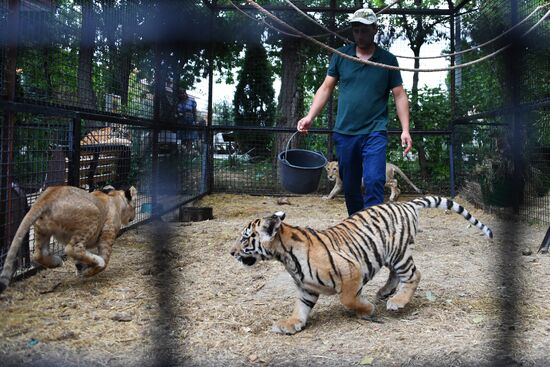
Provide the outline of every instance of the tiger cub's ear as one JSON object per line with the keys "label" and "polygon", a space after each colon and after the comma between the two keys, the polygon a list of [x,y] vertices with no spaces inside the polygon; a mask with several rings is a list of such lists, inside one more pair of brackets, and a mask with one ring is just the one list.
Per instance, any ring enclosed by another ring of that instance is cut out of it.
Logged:
{"label": "tiger cub's ear", "polygon": [[261,241],[268,241],[272,239],[276,234],[282,222],[286,215],[284,212],[279,211],[268,217],[264,218],[263,222],[260,229]]}
{"label": "tiger cub's ear", "polygon": [[111,185],[107,185],[105,186],[100,190],[104,193],[107,194],[113,191],[115,191],[115,188]]}
{"label": "tiger cub's ear", "polygon": [[137,193],[137,189],[133,186],[132,185],[129,189],[125,190],[125,195],[128,201],[131,202],[136,199]]}

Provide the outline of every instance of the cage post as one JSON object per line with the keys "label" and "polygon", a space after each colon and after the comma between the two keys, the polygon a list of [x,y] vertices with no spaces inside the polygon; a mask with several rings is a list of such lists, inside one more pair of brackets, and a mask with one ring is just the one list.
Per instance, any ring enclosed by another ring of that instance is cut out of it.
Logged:
{"label": "cage post", "polygon": [[154,46],[154,68],[155,72],[154,77],[153,113],[152,144],[152,180],[151,199],[152,205],[151,216],[156,217],[160,215],[158,203],[159,170],[158,153],[159,151],[158,144],[160,117],[160,89],[164,87],[161,83],[160,73],[161,61],[160,51],[158,42],[156,42]]}
{"label": "cage post", "polygon": [[454,123],[452,123],[451,130],[449,137],[449,145],[450,167],[449,166],[450,173],[450,195],[453,199],[456,195],[455,179],[454,158]]}
{"label": "cage post", "polygon": [[[513,163],[513,183],[515,195],[513,199],[513,209],[515,214],[519,214],[520,205],[523,203],[524,187],[524,164],[523,151],[525,147],[525,130],[523,126],[525,117],[520,108],[521,99],[520,95],[522,72],[525,63],[523,59],[524,53],[524,49],[521,44],[523,42],[520,38],[518,31],[512,33],[511,40],[512,46],[506,53],[504,58],[510,84],[509,88],[510,92],[509,101],[511,107],[511,111],[509,115],[509,125],[513,132],[511,136],[509,131],[506,138],[511,146],[511,150]],[[517,0],[511,0],[510,4],[511,8],[511,24],[516,25],[519,20]]]}
{"label": "cage post", "polygon": [[[3,229],[3,237],[2,242],[8,247],[12,236],[12,229],[13,215],[12,211],[13,179],[13,147],[15,139],[15,126],[16,112],[10,109],[5,111],[1,137],[2,139],[2,170],[0,186],[2,191],[1,196],[3,203],[3,210],[1,210]],[[6,51],[7,60],[5,72],[6,76],[6,100],[14,103],[16,94],[16,74],[18,35],[20,11],[20,0],[10,0],[9,3],[8,19],[7,52]]]}
{"label": "cage post", "polygon": [[[332,130],[334,126],[334,94],[331,94],[327,106],[327,125],[330,130]],[[331,9],[330,14],[330,18],[329,29],[334,32],[336,31],[335,10],[337,5],[335,0],[330,0],[330,7]],[[334,160],[333,151],[333,142],[331,138],[333,136],[329,133],[327,136],[327,157],[329,160]],[[335,46],[335,37],[332,33],[329,39],[330,46],[333,47]]]}
{"label": "cage post", "polygon": [[[212,192],[214,171],[213,164],[213,155],[214,151],[213,142],[212,120],[213,116],[213,84],[214,52],[212,44],[213,44],[213,32],[210,32],[208,50],[208,100],[207,123],[206,130],[204,135],[206,139],[205,145],[205,152],[203,156],[202,167],[202,174],[203,186],[200,191],[211,193]],[[212,10],[210,12],[210,29],[214,29],[214,14]]]}
{"label": "cage post", "polygon": [[[454,69],[450,71],[450,87],[451,119],[449,129],[450,127],[451,132],[449,136],[449,175],[450,195],[453,199],[456,196],[455,185],[454,156],[454,121],[456,117],[456,71]],[[455,51],[455,37],[459,37],[457,28],[457,34],[455,34],[455,27],[458,23],[456,20],[455,15],[454,4],[449,1],[449,9],[452,14],[449,19],[450,33],[450,52],[452,55]],[[450,57],[450,65],[455,66],[455,57],[454,55]]]}
{"label": "cage post", "polygon": [[[449,19],[450,37],[450,54],[451,52],[450,61],[450,65],[453,66],[455,65],[455,56],[453,55],[455,51],[455,17],[454,6],[452,2],[449,2],[449,9],[452,14]],[[456,73],[455,69],[450,71],[450,88],[451,110],[451,121],[455,118],[456,114]]]}
{"label": "cage post", "polygon": [[[457,138],[456,124],[459,113],[457,106],[457,97],[460,93],[462,86],[462,69],[458,68],[450,71],[450,87],[451,119],[449,128],[450,132],[449,140],[450,178],[450,193],[451,197],[456,196],[456,169],[461,170],[462,166],[462,148],[460,143],[456,144]],[[457,16],[459,10],[470,0],[465,0],[456,6],[451,2],[449,2],[449,9],[451,14],[450,21],[450,53],[453,54],[461,51],[461,20],[460,15]],[[454,66],[462,64],[462,55],[450,56],[450,65]]]}
{"label": "cage post", "polygon": [[69,146],[70,152],[69,156],[68,179],[68,184],[72,186],[79,187],[80,185],[80,145],[81,123],[81,118],[78,113],[72,120],[69,138]]}

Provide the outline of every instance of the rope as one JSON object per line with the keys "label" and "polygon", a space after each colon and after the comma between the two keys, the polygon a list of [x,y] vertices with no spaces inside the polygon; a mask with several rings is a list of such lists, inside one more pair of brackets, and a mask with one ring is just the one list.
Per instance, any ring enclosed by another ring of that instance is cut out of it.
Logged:
{"label": "rope", "polygon": [[[424,69],[406,68],[379,63],[368,60],[365,60],[345,54],[338,50],[326,45],[325,44],[289,25],[259,5],[253,0],[247,0],[247,2],[259,11],[263,13],[270,18],[286,27],[302,37],[348,60],[372,66],[384,68],[384,69],[415,72],[436,72],[449,71],[473,65],[479,63],[495,56],[507,49],[510,45],[505,46],[492,53],[473,61],[444,68]],[[524,37],[541,24],[540,23],[550,15],[550,11],[547,11],[545,15],[534,25],[520,36]]]}
{"label": "rope", "polygon": [[[301,15],[309,20],[328,33],[322,34],[318,34],[311,37],[318,37],[316,38],[324,37],[328,35],[333,35],[347,43],[351,42],[347,37],[342,36],[338,33],[330,30],[320,23],[308,15],[300,9],[289,0],[285,0],[286,3],[294,9]],[[381,14],[392,6],[400,2],[402,0],[394,0],[393,2],[375,14]],[[340,31],[344,31],[352,27],[347,27]]]}
{"label": "rope", "polygon": [[[289,33],[282,30],[268,23],[263,19],[260,21],[265,24],[268,27],[284,35],[294,37],[301,38],[301,36],[299,35]],[[257,22],[261,20],[259,20],[251,16],[241,9],[230,0],[229,1],[230,3],[234,8],[247,17]]]}
{"label": "rope", "polygon": [[[302,38],[302,36],[286,32],[280,29],[267,22],[263,19],[259,20],[251,16],[247,13],[234,4],[232,0],[228,0],[229,2],[235,9],[248,18],[257,22],[260,21],[268,27],[278,32],[287,36],[293,37]],[[345,37],[341,36],[336,32],[328,30],[324,26],[313,19],[310,18],[307,14],[303,12],[297,7],[292,3],[288,0],[288,4],[304,16],[319,26],[323,29],[327,31],[327,33],[315,35],[313,35],[310,37],[322,38],[327,36],[333,34],[341,39],[346,42],[352,42]],[[395,1],[378,12],[377,15],[383,12],[401,0],[395,0]],[[338,32],[342,32],[352,27],[346,27]]]}
{"label": "rope", "polygon": [[[343,33],[348,30],[352,28],[351,25],[334,31],[327,29],[321,24],[319,22],[319,26],[325,29],[328,32],[324,33],[311,35],[312,37],[319,38],[323,38],[330,35],[335,33],[338,34]],[[475,12],[482,12],[480,11],[488,6],[484,3],[480,7],[457,14],[457,16],[463,16],[463,15]],[[380,14],[392,5],[399,2],[401,0],[397,0],[389,6],[383,9],[375,14]],[[450,16],[446,17],[440,19],[442,20],[446,20],[450,19]],[[346,38],[345,39],[346,42],[350,42],[352,41]],[[413,58],[409,56],[400,56],[406,58]]]}
{"label": "rope", "polygon": [[[393,55],[398,58],[411,59],[430,59],[445,58],[464,54],[472,51],[477,50],[490,44],[501,38],[523,24],[540,10],[550,5],[550,1],[537,7],[524,19],[496,37],[472,48],[453,53],[436,56],[411,56]],[[285,0],[285,2],[298,12],[298,13],[317,25],[324,30],[347,43],[352,43],[352,41],[329,29],[309,16],[295,5],[289,0]],[[389,8],[401,0],[396,0],[375,14],[379,15]],[[314,37],[318,37],[321,35],[317,35]]]}

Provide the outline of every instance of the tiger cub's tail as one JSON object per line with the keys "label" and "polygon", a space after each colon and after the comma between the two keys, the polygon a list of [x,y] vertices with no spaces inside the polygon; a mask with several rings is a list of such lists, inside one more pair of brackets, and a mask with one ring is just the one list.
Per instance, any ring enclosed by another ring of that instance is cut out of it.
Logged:
{"label": "tiger cub's tail", "polygon": [[489,227],[482,223],[468,212],[463,206],[449,199],[443,197],[431,196],[424,197],[412,200],[412,202],[416,205],[418,209],[425,208],[435,208],[446,209],[451,210],[457,213],[462,215],[464,218],[484,232],[485,235],[490,238],[493,238],[493,232]]}

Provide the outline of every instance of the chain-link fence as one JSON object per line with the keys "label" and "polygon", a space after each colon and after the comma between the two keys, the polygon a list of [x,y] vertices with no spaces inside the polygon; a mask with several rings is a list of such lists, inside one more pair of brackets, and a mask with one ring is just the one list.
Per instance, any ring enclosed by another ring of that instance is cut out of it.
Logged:
{"label": "chain-link fence", "polygon": [[[176,67],[186,52],[178,54],[179,60],[161,44],[157,33],[161,30],[155,19],[165,19],[166,11],[138,1],[57,1],[1,1],[0,6],[0,87],[2,119],[2,209],[2,243],[0,247],[0,263],[4,261],[11,239],[25,213],[44,189],[56,185],[75,185],[91,192],[110,184],[117,188],[135,186],[140,194],[136,203],[136,224],[145,221],[155,214],[166,213],[205,193],[209,189],[207,136],[204,110],[198,109],[193,121],[197,125],[186,130],[186,115],[178,109],[185,89],[185,69]],[[34,241],[32,230],[20,260],[20,273],[32,268],[29,255],[33,251]],[[52,242],[52,252],[62,252],[61,248]],[[155,115],[153,99],[156,94],[158,108]],[[179,13],[188,9],[179,7]]]}
{"label": "chain-link fence", "polygon": [[8,31],[7,33],[8,25],[8,0],[2,0],[0,3],[0,43],[3,47],[0,47],[0,95],[5,96],[7,92],[6,87],[6,75],[5,71],[7,66],[7,47],[4,47],[8,44],[7,40]]}
{"label": "chain-link fence", "polygon": [[135,32],[139,14],[143,9],[134,2],[130,1],[120,3],[112,1],[103,3],[83,2],[81,7],[72,2],[62,2],[57,6],[49,5],[45,2],[23,2],[19,14],[17,72],[18,82],[16,92],[17,99],[67,108],[96,111],[103,113],[125,115],[142,118],[152,118],[153,95],[152,90],[152,73],[145,67],[135,63],[135,54],[146,51],[137,42],[139,37]]}
{"label": "chain-link fence", "polygon": [[[278,155],[289,147],[321,152],[330,162],[337,159],[331,135],[337,113],[338,89],[308,135],[289,140],[299,119],[307,113],[315,91],[325,78],[330,52],[297,36],[290,30],[239,4],[239,11],[228,1],[184,1],[148,2],[133,0],[0,1],[0,112],[1,134],[0,193],[1,265],[18,225],[40,193],[49,186],[69,184],[90,191],[112,184],[116,188],[134,185],[138,191],[136,223],[143,223],[155,216],[172,211],[212,191],[267,195],[289,195],[281,184]],[[400,168],[407,178],[396,176],[402,193],[418,195],[406,179],[426,193],[448,196],[457,193],[488,209],[513,207],[527,220],[550,223],[550,82],[549,27],[541,20],[546,10],[541,1],[503,1],[460,1],[457,8],[412,8],[397,7],[380,16],[377,43],[399,56],[400,66],[426,68],[434,66],[430,60],[413,61],[422,49],[430,48],[430,54],[459,53],[437,61],[440,68],[488,59],[471,66],[437,73],[402,71],[410,102],[413,152],[403,158],[399,123],[392,101],[389,107],[389,139],[387,160]],[[276,16],[327,45],[340,48],[352,37],[347,21],[350,12],[361,5],[357,1],[343,2],[340,11],[326,10],[335,2],[318,1],[310,12],[341,37],[331,35],[280,2],[270,3]],[[34,268],[30,261],[35,239],[31,230],[18,259],[18,275]],[[316,196],[328,195],[334,185],[323,172]],[[411,36],[416,29],[430,35],[423,43]],[[161,250],[154,254],[160,270],[164,266]],[[226,86],[233,87],[228,100],[221,97]],[[207,80],[209,90],[192,89]],[[54,253],[63,251],[57,243],[50,244]],[[161,235],[152,246],[165,246]],[[174,293],[162,287],[161,294],[169,296]]]}
{"label": "chain-link fence", "polygon": [[550,143],[548,136],[548,110],[550,91],[545,82],[549,77],[550,63],[549,52],[546,46],[549,35],[548,27],[541,26],[546,10],[538,0],[518,3],[503,1],[480,3],[479,11],[458,17],[458,22],[467,22],[474,25],[468,34],[461,34],[461,46],[466,49],[491,42],[487,47],[474,48],[473,52],[465,54],[461,62],[466,62],[498,52],[490,61],[462,69],[459,73],[456,95],[457,117],[454,133],[457,140],[454,159],[459,187],[475,202],[488,208],[515,207],[525,220],[549,223],[549,158],[546,152]]}
{"label": "chain-link fence", "polygon": [[[160,214],[173,210],[206,190],[205,156],[207,149],[201,136],[185,142],[177,138],[190,132],[175,129],[158,131],[157,144],[152,143],[154,131],[149,127],[93,120],[19,112],[13,113],[16,129],[2,124],[2,145],[3,149],[2,178],[6,182],[1,211],[3,235],[0,251],[0,262],[3,262],[12,239],[24,215],[42,191],[51,186],[70,184],[89,191],[97,190],[109,185],[119,188],[135,186],[139,192],[136,202],[136,218],[132,225],[149,219],[155,209]],[[34,239],[32,233],[23,251],[20,267],[22,271],[31,267],[27,254],[33,250]],[[63,249],[52,243],[52,251],[60,253]],[[204,135],[204,130],[196,130],[192,134]],[[153,169],[153,161],[158,162]]]}
{"label": "chain-link fence", "polygon": [[[336,161],[335,149],[331,149],[331,135],[329,130],[315,129],[306,136],[298,136],[289,141],[292,131],[273,128],[267,128],[251,130],[227,127],[213,127],[214,145],[213,164],[214,174],[213,192],[226,192],[271,195],[291,195],[282,185],[279,155],[288,149],[304,149],[320,153],[326,157],[328,161]],[[398,167],[403,174],[397,172],[395,178],[402,194],[420,195],[408,181],[410,181],[424,193],[450,194],[449,159],[449,134],[444,132],[423,133],[413,138],[422,139],[428,153],[432,159],[443,160],[446,166],[442,169],[433,168],[429,174],[423,172],[416,156],[403,157],[399,132],[391,132],[389,136],[388,151],[388,161]],[[336,182],[328,181],[327,174],[323,171],[317,192],[312,194],[321,196],[329,193]],[[274,151],[273,141],[281,140],[286,143],[278,151]]]}
{"label": "chain-link fence", "polygon": [[[306,113],[316,88],[322,83],[331,53],[307,51],[315,45],[269,27],[264,39],[252,37],[264,25],[259,17],[236,9],[229,4],[218,4],[220,11],[214,11],[203,3],[182,5],[175,2],[159,8],[134,1],[114,2],[85,2],[81,7],[70,1],[53,4],[35,1],[12,2],[16,17],[8,18],[9,2],[0,5],[3,46],[0,50],[2,93],[11,107],[5,104],[4,127],[6,158],[3,187],[16,183],[24,190],[33,190],[47,183],[68,182],[69,169],[58,162],[56,175],[52,170],[56,154],[67,159],[69,141],[59,141],[60,128],[41,127],[34,120],[44,120],[40,109],[50,109],[49,115],[59,115],[57,108],[69,111],[63,123],[69,129],[77,111],[81,113],[81,138],[91,133],[89,145],[80,145],[79,162],[84,167],[77,185],[91,190],[106,184],[138,184],[142,195],[171,203],[170,194],[182,195],[182,200],[211,191],[285,195],[278,169],[277,155],[284,150],[298,119]],[[505,2],[467,3],[451,18],[448,12],[426,11],[419,26],[454,27],[456,43],[445,37],[438,41],[439,51],[455,47],[454,64],[463,64],[505,49],[489,60],[451,72],[428,73],[401,72],[406,85],[410,85],[411,118],[415,151],[403,158],[395,107],[390,103],[388,161],[397,165],[422,192],[446,195],[463,192],[480,205],[509,205],[494,202],[509,196],[510,186],[503,178],[512,166],[511,140],[502,133],[519,130],[531,144],[524,151],[525,206],[521,209],[527,219],[548,221],[547,113],[548,93],[545,81],[548,68],[547,29],[536,26],[543,13],[539,1],[523,2],[516,9]],[[221,86],[213,83],[206,96],[191,96],[201,104],[195,107],[194,123],[186,128],[185,115],[179,111],[182,92],[203,78],[212,78],[217,61],[230,57],[237,70],[230,75],[237,80],[231,100],[214,101]],[[337,113],[338,89],[325,112],[318,117],[310,135],[294,139],[289,145],[320,152],[330,160],[337,159],[330,133]],[[405,38],[396,37],[396,16],[380,15],[377,42],[397,55],[402,66],[426,68],[431,61],[422,60],[417,64],[405,55],[415,55]],[[334,13],[326,23],[334,30],[341,30],[337,37],[311,24],[293,12],[276,13],[288,24],[301,27],[335,48],[352,38],[344,13]],[[179,24],[182,14],[195,15],[179,36],[164,32]],[[14,32],[8,32],[8,23],[17,25],[17,57],[7,57]],[[211,22],[216,31],[229,24],[236,33],[228,38],[227,32],[197,33]],[[326,195],[334,185],[323,174],[317,195]],[[501,106],[519,107],[522,114],[510,119]],[[416,194],[410,185],[397,176],[402,193]],[[116,149],[105,150],[102,140],[118,142]],[[521,52],[510,55],[510,41]],[[226,46],[211,50],[209,46],[218,41]],[[442,58],[441,67],[450,66],[450,58]],[[152,210],[148,200],[139,209]],[[230,12],[235,19],[227,20],[224,11]],[[72,131],[63,132],[63,139],[69,139]],[[206,71],[197,77],[197,65]],[[155,28],[155,18],[164,20]],[[16,146],[8,142],[12,133]],[[520,67],[509,64],[512,57]],[[518,89],[517,96],[506,92]],[[517,29],[506,31],[519,22]],[[175,205],[163,204],[164,209]]]}

